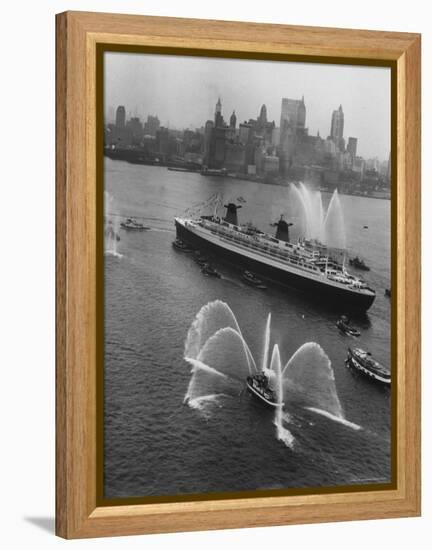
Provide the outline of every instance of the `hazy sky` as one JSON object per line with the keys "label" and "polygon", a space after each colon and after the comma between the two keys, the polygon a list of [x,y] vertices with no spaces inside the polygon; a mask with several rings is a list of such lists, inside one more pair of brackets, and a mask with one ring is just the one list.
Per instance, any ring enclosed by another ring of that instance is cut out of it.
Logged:
{"label": "hazy sky", "polygon": [[304,95],[306,110],[306,126],[312,136],[319,132],[324,139],[330,134],[331,112],[342,104],[345,117],[344,136],[347,141],[348,136],[358,137],[358,155],[368,158],[377,156],[384,161],[388,158],[390,147],[390,69],[386,68],[243,60],[120,53],[105,53],[105,109],[107,114],[119,105],[124,105],[128,116],[137,115],[144,119],[150,114],[158,115],[162,125],[181,129],[202,127],[208,119],[214,119],[215,104],[220,95],[222,105],[222,112],[226,122],[235,108],[238,123],[258,116],[262,104],[266,104],[268,119],[279,127],[282,97],[299,99]]}

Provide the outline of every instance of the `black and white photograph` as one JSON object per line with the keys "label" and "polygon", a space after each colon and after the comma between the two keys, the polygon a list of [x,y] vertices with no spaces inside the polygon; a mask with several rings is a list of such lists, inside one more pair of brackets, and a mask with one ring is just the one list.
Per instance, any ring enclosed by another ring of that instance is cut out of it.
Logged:
{"label": "black and white photograph", "polygon": [[153,54],[143,52],[105,51],[103,59],[103,262],[104,284],[103,414],[103,498],[108,499],[257,494],[261,491],[315,491],[362,486],[373,489],[392,483],[392,349],[391,312],[392,278],[391,68],[380,66]]}

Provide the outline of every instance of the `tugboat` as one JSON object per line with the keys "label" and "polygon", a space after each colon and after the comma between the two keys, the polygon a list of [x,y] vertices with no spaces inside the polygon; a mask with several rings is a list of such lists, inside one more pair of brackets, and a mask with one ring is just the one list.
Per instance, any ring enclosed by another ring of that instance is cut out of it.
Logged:
{"label": "tugboat", "polygon": [[365,264],[364,260],[360,259],[357,255],[355,258],[349,259],[349,264],[353,266],[354,268],[365,271],[370,271],[370,267]]}
{"label": "tugboat", "polygon": [[249,271],[244,271],[242,275],[242,277],[243,281],[250,285],[255,287],[256,288],[263,290],[267,289],[267,286],[263,284],[263,282],[251,272]]}
{"label": "tugboat", "polygon": [[342,315],[338,321],[337,320],[336,325],[341,332],[350,336],[357,337],[361,336],[360,335],[360,331],[351,326],[350,327],[350,322],[347,316],[343,315]]}
{"label": "tugboat", "polygon": [[186,253],[190,253],[194,251],[184,243],[181,239],[177,238],[176,240],[172,242],[173,247],[174,247],[179,250]]}
{"label": "tugboat", "polygon": [[130,217],[126,219],[126,221],[120,223],[120,225],[123,229],[128,230],[142,231],[151,229],[149,228],[151,227],[144,226],[142,223],[138,222],[133,218]]}
{"label": "tugboat", "polygon": [[206,276],[218,278],[222,278],[221,277],[220,273],[215,270],[210,264],[204,264],[201,270],[202,274]]}
{"label": "tugboat", "polygon": [[204,254],[203,255],[200,251],[196,251],[194,254],[194,258],[197,264],[202,267],[209,263],[210,258]]}
{"label": "tugboat", "polygon": [[348,367],[352,367],[359,371],[362,374],[376,381],[387,385],[391,385],[391,374],[389,370],[372,358],[372,354],[360,348],[348,348],[348,355],[345,362]]}
{"label": "tugboat", "polygon": [[269,387],[269,379],[263,371],[262,373],[247,377],[246,382],[247,387],[248,391],[261,400],[267,405],[273,407],[282,407],[284,403],[278,403],[275,391]]}

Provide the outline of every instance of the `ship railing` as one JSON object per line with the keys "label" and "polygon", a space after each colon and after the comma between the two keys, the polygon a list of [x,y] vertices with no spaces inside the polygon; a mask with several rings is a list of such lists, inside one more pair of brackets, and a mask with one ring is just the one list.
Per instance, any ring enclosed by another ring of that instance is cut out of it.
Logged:
{"label": "ship railing", "polygon": [[[243,245],[247,248],[253,249],[260,255],[264,257],[273,257],[285,265],[292,266],[298,269],[317,275],[323,275],[323,273],[315,266],[308,265],[305,261],[301,261],[295,258],[289,257],[283,257],[276,253],[268,250],[263,249],[263,247],[257,246],[250,243],[243,242],[239,242],[239,244]],[[233,238],[233,236],[228,234],[221,236],[221,239],[227,242],[238,242],[238,239]]]}
{"label": "ship railing", "polygon": [[[255,238],[237,233],[234,235],[223,227],[215,227],[212,225],[208,224],[212,234],[218,235],[228,241],[234,242],[269,256],[276,258],[286,264],[291,265],[315,274],[321,274],[321,270],[315,265],[308,264],[309,258],[305,258],[299,257],[299,254],[294,254],[277,246],[271,244],[261,242]],[[207,225],[205,221],[203,225]]]}

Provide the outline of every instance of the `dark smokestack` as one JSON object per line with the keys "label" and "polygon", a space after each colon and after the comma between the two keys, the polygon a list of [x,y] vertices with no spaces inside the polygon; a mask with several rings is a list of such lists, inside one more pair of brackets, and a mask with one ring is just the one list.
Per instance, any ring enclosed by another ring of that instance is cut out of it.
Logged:
{"label": "dark smokestack", "polygon": [[280,240],[285,242],[289,242],[290,241],[289,236],[289,227],[293,225],[292,223],[287,223],[284,219],[283,221],[283,216],[281,216],[280,220],[274,224],[273,225],[277,227],[276,233],[275,237]]}
{"label": "dark smokestack", "polygon": [[227,203],[229,204],[223,206],[227,209],[227,211],[224,220],[231,224],[235,225],[239,225],[238,224],[237,210],[242,207],[241,205],[237,205],[233,203]]}

